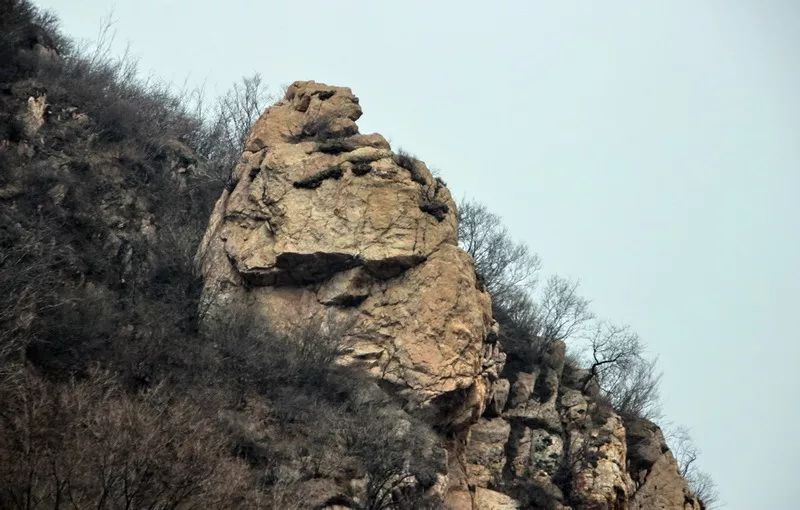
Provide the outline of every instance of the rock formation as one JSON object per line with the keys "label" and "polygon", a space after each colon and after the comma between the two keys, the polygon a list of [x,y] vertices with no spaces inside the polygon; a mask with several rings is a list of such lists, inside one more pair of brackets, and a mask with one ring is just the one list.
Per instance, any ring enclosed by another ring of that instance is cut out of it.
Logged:
{"label": "rock formation", "polygon": [[251,307],[276,329],[288,330],[316,319],[348,324],[346,362],[361,365],[394,388],[411,406],[426,409],[436,424],[450,428],[471,423],[482,413],[487,389],[483,345],[493,328],[489,295],[479,288],[470,257],[458,248],[455,204],[443,182],[433,176],[422,161],[393,153],[382,135],[360,135],[355,122],[362,114],[358,100],[349,89],[301,81],[288,88],[285,99],[267,110],[255,124],[242,157],[214,211],[200,253],[208,315],[222,313],[232,305]]}
{"label": "rock formation", "polygon": [[[485,499],[489,493],[503,493],[503,502],[485,508],[608,509],[638,509],[700,510],[703,505],[690,493],[658,426],[642,418],[624,418],[595,396],[596,392],[591,387],[584,389],[587,372],[565,364],[563,342],[554,342],[543,358],[536,373],[522,372],[502,374],[514,379],[507,402],[488,407],[484,416],[472,427],[460,459],[464,468],[461,473],[462,485],[451,491],[448,501],[451,508],[481,508],[477,495]],[[492,385],[501,387],[501,393],[510,385],[506,379],[499,379]],[[451,478],[458,478],[458,464],[451,471]],[[470,494],[469,504],[464,504]]]}
{"label": "rock formation", "polygon": [[445,185],[420,161],[393,150],[380,134],[359,134],[356,121],[363,111],[350,89],[300,81],[288,88],[284,99],[268,109],[254,125],[243,154],[214,210],[197,258],[204,278],[203,313],[207,320],[230,317],[242,309],[257,315],[273,328],[287,332],[317,320],[331,327],[346,324],[344,363],[362,367],[404,402],[407,410],[423,415],[440,433],[449,453],[441,500],[450,509],[574,508],[579,509],[701,509],[700,503],[690,495],[658,428],[645,420],[626,420],[596,396],[596,389],[584,383],[588,374],[565,363],[565,345],[555,341],[538,364],[516,372],[505,367],[505,354],[496,336],[489,295],[481,288],[470,257],[458,247],[455,205]]}

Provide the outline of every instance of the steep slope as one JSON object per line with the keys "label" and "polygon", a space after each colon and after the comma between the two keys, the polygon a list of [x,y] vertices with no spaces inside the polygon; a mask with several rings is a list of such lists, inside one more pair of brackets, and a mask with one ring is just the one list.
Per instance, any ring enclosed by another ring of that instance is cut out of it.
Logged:
{"label": "steep slope", "polygon": [[484,344],[493,327],[488,294],[479,288],[470,259],[457,245],[455,205],[442,181],[433,177],[422,162],[394,155],[383,136],[358,134],[355,120],[362,114],[358,101],[348,89],[300,81],[290,86],[283,101],[269,108],[253,128],[240,164],[235,168],[230,187],[218,201],[199,255],[205,280],[204,301],[207,315],[218,316],[225,307],[249,307],[262,315],[271,326],[289,332],[319,316],[332,323],[347,323],[345,363],[362,366],[402,396],[411,408],[422,408],[436,425],[450,430],[471,422],[482,412],[487,387]]}
{"label": "steep slope", "polygon": [[[65,376],[79,372],[98,360],[115,364],[140,363],[141,372],[131,377],[154,378],[148,368],[156,351],[142,346],[168,329],[175,338],[191,331],[198,287],[187,256],[198,242],[211,201],[221,187],[204,175],[205,162],[186,142],[200,125],[181,111],[168,97],[160,98],[134,83],[116,83],[118,69],[103,61],[93,66],[79,58],[62,56],[53,44],[61,40],[52,27],[45,26],[27,2],[7,1],[0,5],[3,26],[0,50],[6,57],[0,69],[0,242],[0,282],[4,286],[0,306],[0,327],[24,341],[27,358],[44,369]],[[140,349],[141,359],[121,359],[123,345],[125,350]],[[170,321],[154,321],[155,315],[171,316]]]}
{"label": "steep slope", "polygon": [[[208,171],[216,164],[200,156],[207,128],[164,89],[131,81],[120,62],[87,59],[71,51],[49,19],[24,0],[0,0],[0,297],[0,508],[58,508],[67,496],[79,508],[452,508],[698,509],[657,426],[640,418],[621,415],[604,401],[589,373],[565,361],[565,344],[553,341],[535,360],[504,350],[489,298],[468,256],[458,248],[456,207],[444,183],[412,156],[393,152],[383,136],[358,134],[359,102],[349,89],[299,81],[253,125],[243,156],[225,186]],[[198,263],[203,279],[202,292],[192,264]]]}
{"label": "steep slope", "polygon": [[565,344],[553,341],[543,357],[524,371],[504,371],[506,356],[499,344],[488,295],[481,287],[470,258],[457,247],[455,206],[444,183],[431,175],[424,163],[402,153],[394,154],[383,136],[359,134],[355,122],[362,114],[358,100],[349,89],[312,82],[297,82],[289,87],[283,100],[267,110],[252,128],[244,153],[214,211],[197,258],[204,278],[203,313],[207,323],[232,321],[245,310],[268,325],[290,333],[315,320],[343,332],[344,347],[338,362],[370,373],[414,415],[421,416],[438,430],[449,461],[439,472],[438,497],[445,507],[455,509],[549,508],[602,509],[647,508],[698,509],[703,507],[690,493],[657,427],[645,420],[620,416],[600,397],[588,371],[565,364]]}

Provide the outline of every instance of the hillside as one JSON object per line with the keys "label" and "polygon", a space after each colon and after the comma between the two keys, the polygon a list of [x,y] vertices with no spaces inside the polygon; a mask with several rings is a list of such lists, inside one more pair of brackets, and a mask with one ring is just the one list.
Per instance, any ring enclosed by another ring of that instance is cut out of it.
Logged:
{"label": "hillside", "polygon": [[[492,214],[476,203],[455,204],[444,181],[418,159],[390,145],[381,135],[358,133],[361,104],[350,89],[308,81],[297,82],[252,125],[242,147],[220,130],[227,118],[203,119],[165,87],[137,80],[134,69],[101,54],[85,55],[59,33],[54,20],[22,0],[1,0],[0,5],[0,445],[0,508],[202,508],[705,509],[697,484],[690,488],[659,427],[650,420],[657,377],[633,333],[594,319],[569,282],[553,277],[538,295],[528,285],[537,269],[535,257],[510,241]],[[580,328],[591,338],[591,358],[567,355],[568,342]]]}

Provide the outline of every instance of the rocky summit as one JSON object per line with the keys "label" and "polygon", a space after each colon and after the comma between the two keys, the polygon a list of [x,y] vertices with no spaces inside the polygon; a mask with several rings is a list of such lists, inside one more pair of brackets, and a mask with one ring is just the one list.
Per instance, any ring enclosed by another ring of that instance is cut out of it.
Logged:
{"label": "rocky summit", "polygon": [[458,247],[455,204],[444,184],[419,160],[392,153],[388,142],[379,134],[360,135],[355,122],[362,114],[358,99],[349,89],[310,82],[298,82],[290,86],[283,101],[269,108],[253,126],[245,151],[213,213],[199,255],[205,283],[204,300],[207,314],[216,315],[227,309],[252,308],[274,328],[289,331],[320,319],[332,324],[347,324],[346,349],[341,362],[360,365],[389,385],[413,407],[424,409],[435,423],[451,430],[472,423],[483,411],[491,374],[494,350],[490,344],[494,328],[489,295],[480,288],[469,256]]}
{"label": "rocky summit", "polygon": [[458,247],[456,206],[444,182],[421,161],[401,151],[395,152],[380,134],[360,134],[356,122],[363,113],[357,97],[347,88],[306,81],[292,83],[282,100],[267,109],[252,128],[243,153],[215,207],[196,259],[204,281],[200,312],[206,321],[234,321],[245,314],[256,316],[266,326],[290,335],[312,323],[341,332],[344,341],[337,363],[367,372],[410,413],[420,416],[438,432],[446,459],[439,470],[434,500],[451,509],[494,509],[535,508],[699,510],[703,505],[690,492],[659,428],[645,419],[619,415],[600,395],[588,372],[565,362],[565,344],[553,341],[539,364],[522,370],[511,369],[492,314],[491,298],[479,280],[471,257]]}

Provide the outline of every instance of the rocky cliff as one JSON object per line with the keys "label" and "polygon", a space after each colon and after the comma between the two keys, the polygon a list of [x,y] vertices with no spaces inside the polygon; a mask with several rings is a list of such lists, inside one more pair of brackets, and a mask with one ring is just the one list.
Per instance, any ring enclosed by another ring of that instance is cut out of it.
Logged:
{"label": "rocky cliff", "polygon": [[412,407],[433,415],[430,419],[447,429],[472,423],[483,411],[492,351],[486,341],[493,329],[489,294],[480,289],[469,257],[457,247],[455,205],[442,181],[433,176],[422,162],[394,155],[382,135],[359,135],[355,122],[362,113],[357,99],[348,89],[308,82],[292,84],[282,102],[268,109],[253,128],[243,156],[214,211],[200,253],[205,281],[206,314],[217,315],[223,307],[251,307],[274,328],[287,331],[320,317],[328,321],[347,324],[345,363],[360,365],[390,386]]}
{"label": "rocky cliff", "polygon": [[391,147],[382,136],[358,134],[359,102],[349,89],[298,81],[256,123],[224,189],[219,175],[241,149],[216,129],[222,121],[196,118],[188,105],[148,81],[135,81],[126,62],[80,53],[57,30],[54,20],[23,0],[0,1],[0,290],[0,498],[0,508],[58,508],[67,497],[73,506],[102,508],[483,509],[541,508],[608,509],[698,509],[656,424],[618,413],[605,401],[589,373],[566,359],[564,343],[536,338],[536,357],[522,356],[492,317],[492,302],[470,257],[458,247],[456,206],[445,185],[420,161]]}
{"label": "rocky cliff", "polygon": [[458,247],[456,207],[443,181],[432,174],[423,162],[401,152],[396,154],[380,134],[359,134],[356,122],[363,112],[351,90],[312,82],[295,82],[282,100],[265,111],[252,129],[243,154],[213,212],[197,258],[204,280],[201,312],[207,322],[235,320],[243,312],[257,316],[267,327],[290,334],[315,321],[344,332],[339,362],[370,374],[413,415],[421,417],[438,431],[447,458],[434,489],[440,504],[453,509],[569,508],[582,509],[700,509],[703,505],[691,495],[657,426],[642,419],[621,416],[600,397],[587,372],[565,362],[565,344],[554,341],[540,361],[520,372],[504,368],[506,359],[491,312],[491,300],[477,276],[470,257]]}

